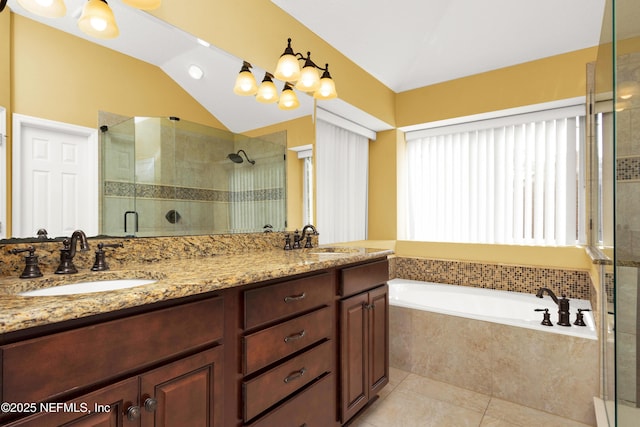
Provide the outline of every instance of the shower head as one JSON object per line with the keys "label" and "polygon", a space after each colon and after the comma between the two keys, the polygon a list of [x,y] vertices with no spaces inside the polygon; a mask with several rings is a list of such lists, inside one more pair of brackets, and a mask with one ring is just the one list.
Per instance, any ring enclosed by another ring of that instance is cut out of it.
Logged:
{"label": "shower head", "polygon": [[243,163],[243,159],[240,153],[244,154],[245,157],[250,164],[255,164],[255,161],[250,159],[249,158],[245,151],[241,149],[236,153],[231,153],[227,155],[227,158],[234,162],[235,163],[239,163],[237,164]]}

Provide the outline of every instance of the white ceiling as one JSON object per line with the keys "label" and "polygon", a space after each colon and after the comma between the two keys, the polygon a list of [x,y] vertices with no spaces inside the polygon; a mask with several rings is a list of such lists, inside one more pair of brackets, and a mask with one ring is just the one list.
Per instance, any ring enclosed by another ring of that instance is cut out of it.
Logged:
{"label": "white ceiling", "polygon": [[[538,0],[534,1],[498,0],[304,0],[270,0],[396,93],[469,75],[597,45],[599,41],[605,0]],[[8,5],[14,12],[158,66],[232,131],[241,132],[312,114],[313,102],[311,97],[299,93],[301,107],[293,111],[281,111],[276,106],[260,104],[249,98],[234,95],[231,88],[243,61],[213,46],[204,47],[192,36],[161,21],[151,15],[114,1],[109,2],[120,28],[120,36],[112,40],[98,40],[86,36],[77,29],[76,21],[86,0],[66,0],[67,17],[56,19],[39,18],[23,10],[15,0],[8,0]],[[321,107],[375,131],[389,129],[391,126],[341,100],[323,101]],[[186,74],[190,64],[198,64],[206,74],[202,80],[193,80]],[[254,68],[254,75],[260,80],[265,70]]]}

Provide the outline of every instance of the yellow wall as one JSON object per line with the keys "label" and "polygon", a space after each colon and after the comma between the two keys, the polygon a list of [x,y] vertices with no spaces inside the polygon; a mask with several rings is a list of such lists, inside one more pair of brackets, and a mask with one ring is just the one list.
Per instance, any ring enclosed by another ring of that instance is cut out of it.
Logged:
{"label": "yellow wall", "polygon": [[0,105],[8,109],[9,109],[11,96],[10,93],[10,87],[11,69],[10,64],[11,28],[11,13],[4,13],[0,14]]}
{"label": "yellow wall", "polygon": [[586,95],[586,64],[596,59],[597,47],[567,53],[454,80],[400,93],[396,96],[396,123],[399,127],[511,108],[582,96]]}

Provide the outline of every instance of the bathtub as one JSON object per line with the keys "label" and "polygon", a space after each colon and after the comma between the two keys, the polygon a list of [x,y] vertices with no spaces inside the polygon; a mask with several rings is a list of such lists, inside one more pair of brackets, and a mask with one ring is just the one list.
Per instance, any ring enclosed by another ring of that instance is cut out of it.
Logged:
{"label": "bathtub", "polygon": [[[584,320],[587,326],[582,327],[573,325],[578,308],[591,309],[589,300],[570,299],[571,327],[557,325],[557,306],[547,294],[541,299],[531,294],[434,283],[404,279],[393,279],[388,282],[389,286],[389,301],[390,305],[502,324],[596,340],[597,336],[592,312],[584,312]],[[540,308],[548,308],[551,315],[552,327],[540,325],[544,314],[533,310]]]}
{"label": "bathtub", "polygon": [[[391,367],[469,390],[571,419],[589,425],[595,425],[593,399],[599,392],[599,348],[591,312],[584,312],[586,327],[565,327],[557,325],[557,308],[549,296],[540,299],[531,294],[431,283],[400,279],[389,280],[389,359]],[[571,323],[575,320],[577,308],[589,308],[589,301],[571,299]],[[554,326],[541,326],[542,313],[533,311],[537,308],[549,308]]]}

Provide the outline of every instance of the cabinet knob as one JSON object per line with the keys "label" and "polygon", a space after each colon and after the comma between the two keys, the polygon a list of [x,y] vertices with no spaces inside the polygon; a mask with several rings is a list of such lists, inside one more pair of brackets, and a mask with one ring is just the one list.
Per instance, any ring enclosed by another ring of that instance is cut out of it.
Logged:
{"label": "cabinet knob", "polygon": [[141,412],[141,408],[138,406],[130,406],[126,411],[126,416],[129,421],[135,421],[140,418]]}
{"label": "cabinet knob", "polygon": [[145,399],[144,403],[144,407],[147,412],[153,412],[157,409],[158,403],[156,399],[151,397],[149,397]]}

